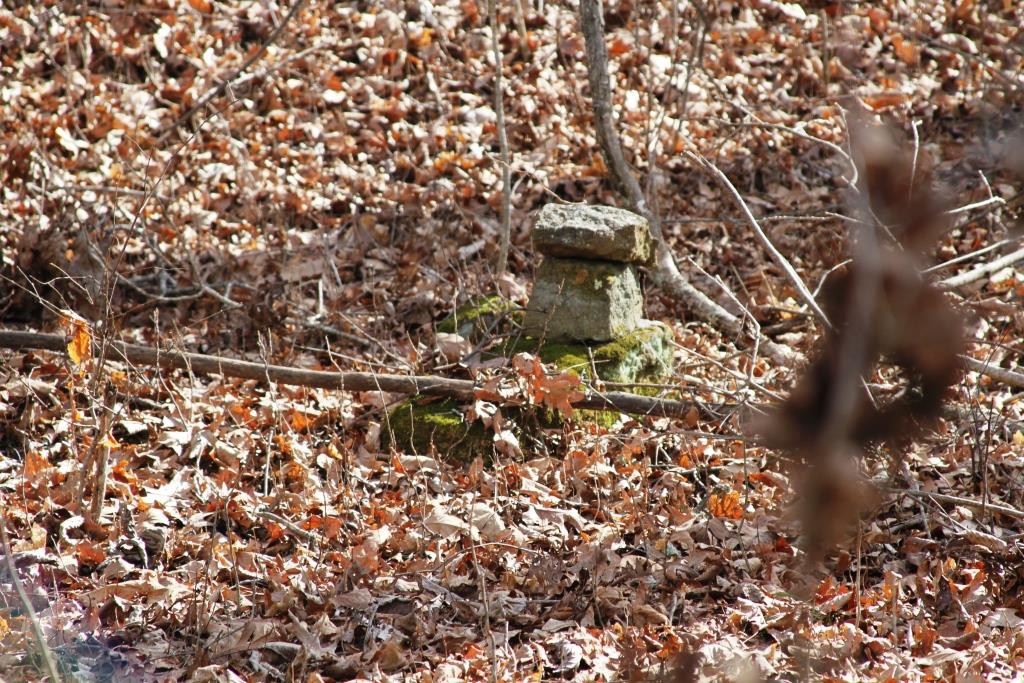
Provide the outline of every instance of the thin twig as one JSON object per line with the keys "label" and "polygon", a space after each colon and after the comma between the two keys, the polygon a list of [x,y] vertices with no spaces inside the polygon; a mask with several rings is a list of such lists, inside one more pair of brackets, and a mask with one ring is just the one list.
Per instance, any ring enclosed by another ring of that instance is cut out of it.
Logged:
{"label": "thin twig", "polygon": [[956,215],[983,208],[987,208],[998,205],[1005,205],[1006,201],[1000,197],[994,197],[994,196],[981,201],[975,202],[946,211],[946,215]]}
{"label": "thin twig", "polygon": [[1024,519],[1024,511],[1009,506],[962,497],[920,490],[891,487],[882,487],[888,493],[902,495],[907,495],[912,497],[930,499],[935,501],[977,509],[984,509],[992,512],[1019,519]]}
{"label": "thin twig", "polygon": [[802,298],[823,323],[831,327],[827,316],[817,303],[813,295],[789,261],[775,246],[761,227],[738,191],[726,175],[714,164],[704,157],[688,152],[687,156],[714,175],[726,188],[736,201],[757,237],[769,254],[783,270]]}
{"label": "thin twig", "polygon": [[[99,523],[101,519],[109,472],[109,466],[111,447],[111,436],[109,432],[115,401],[115,388],[109,381],[104,388],[104,397],[99,424],[99,429],[95,437],[100,442],[99,457],[95,464],[95,482],[93,489],[90,511],[93,521]],[[83,476],[89,477],[89,471],[84,471]]]}
{"label": "thin twig", "polygon": [[29,621],[33,635],[51,681],[58,683],[63,680],[52,652],[49,647],[33,606],[20,581],[15,564],[6,526],[6,518],[0,513],[0,538],[7,568],[11,581]]}
{"label": "thin twig", "polygon": [[[92,192],[98,194],[104,194],[121,195],[135,197],[147,197],[152,194],[150,191],[108,186],[88,185],[61,185],[52,187],[53,190],[62,190],[68,192],[74,192],[81,193]],[[153,195],[160,201],[164,203],[169,203],[172,199],[164,195]]]}
{"label": "thin twig", "polygon": [[1003,384],[1017,388],[1024,388],[1024,374],[996,366],[962,354],[961,359],[967,369],[996,380]]}
{"label": "thin twig", "polygon": [[848,162],[852,164],[852,160],[846,150],[834,143],[806,132],[794,127],[783,124],[765,122],[754,117],[755,121],[747,121],[737,122],[718,119],[717,121],[725,125],[739,127],[758,128],[783,131],[795,136],[817,144],[821,145],[834,152]]}
{"label": "thin twig", "polygon": [[[259,363],[203,354],[167,351],[111,340],[108,360],[159,366],[261,381],[270,381],[299,386],[347,391],[381,391],[393,393],[445,396],[463,400],[473,400],[479,387],[475,382],[436,376],[408,376],[359,372],[331,372]],[[712,420],[720,406],[709,406],[694,402],[649,397],[623,392],[604,392],[600,394],[593,392],[573,403],[574,408],[609,409],[640,415],[684,417],[694,410]],[[22,349],[31,348],[67,354],[67,339],[61,335],[5,330],[0,330],[0,348]]]}
{"label": "thin twig", "polygon": [[[510,155],[504,109],[503,60],[498,34],[497,0],[488,0],[488,9],[491,38],[491,44],[495,70],[494,85],[494,104],[497,118],[496,123],[501,157],[502,179],[500,246],[497,268],[499,276],[507,271],[511,234],[511,178]],[[517,6],[520,0],[512,0]],[[523,49],[527,49],[523,39]],[[525,28],[522,36],[525,40]]]}
{"label": "thin twig", "polygon": [[953,258],[923,270],[922,273],[926,274],[938,271],[946,268],[975,258],[1000,248],[1020,241],[1024,236],[1019,236],[1013,238],[1001,240],[976,250]]}
{"label": "thin twig", "polygon": [[955,289],[986,277],[1008,266],[1024,260],[1024,247],[993,261],[985,263],[952,277],[937,282],[938,287],[945,290]]}
{"label": "thin twig", "polygon": [[300,527],[282,516],[267,510],[255,510],[256,516],[270,521],[287,529],[294,534],[314,546],[318,546],[320,542],[318,537],[314,534]]}
{"label": "thin twig", "polygon": [[[471,543],[470,554],[478,580],[478,585],[481,592],[483,607],[482,625],[488,640],[491,667],[490,678],[491,683],[497,683],[498,678],[497,669],[497,662],[496,643],[490,619],[491,605],[486,583],[486,579],[479,561],[476,550],[477,542],[473,535],[474,525],[473,512],[475,502],[470,505],[470,528],[468,534]],[[494,0],[490,0],[493,4]]]}
{"label": "thin twig", "polygon": [[307,0],[295,0],[288,12],[258,49],[227,77],[221,80],[213,90],[209,91],[163,132],[159,138],[159,142],[163,142],[175,129],[190,118],[193,114],[202,109],[212,100],[225,91],[240,75],[261,58],[272,43],[277,39],[291,19],[298,13]]}

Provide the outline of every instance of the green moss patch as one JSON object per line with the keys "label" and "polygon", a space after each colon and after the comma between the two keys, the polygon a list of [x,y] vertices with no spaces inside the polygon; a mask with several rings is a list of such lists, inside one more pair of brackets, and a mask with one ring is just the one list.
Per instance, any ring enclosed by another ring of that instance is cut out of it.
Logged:
{"label": "green moss patch", "polygon": [[[591,355],[599,380],[618,383],[660,383],[671,374],[673,364],[672,331],[662,323],[649,322],[622,338],[609,342],[574,343],[558,342],[541,343],[534,338],[523,338],[506,345],[504,353],[508,355],[523,352],[535,353],[543,362],[553,364],[561,370],[574,372],[584,378],[592,378]],[[578,410],[575,419],[595,423],[610,428],[619,418],[619,412],[600,410]],[[658,390],[638,387],[629,391],[654,395]]]}
{"label": "green moss patch", "polygon": [[457,333],[474,342],[480,341],[496,323],[498,319],[504,316],[517,323],[522,315],[514,303],[499,296],[491,296],[475,300],[458,307],[453,314],[436,325],[437,332],[444,333]]}
{"label": "green moss patch", "polygon": [[[534,338],[524,338],[508,343],[498,352],[508,356],[521,352],[535,353],[545,362],[587,378],[591,376],[591,355],[599,378],[607,382],[632,383],[659,383],[672,372],[672,331],[662,323],[648,323],[623,338],[607,343],[577,343],[551,342],[542,344]],[[458,402],[450,399],[435,400],[414,396],[391,409],[383,427],[382,441],[385,448],[393,447],[404,452],[426,454],[435,448],[439,456],[450,463],[469,463],[479,456],[489,461],[493,454],[493,434],[480,423],[466,423]],[[521,424],[532,419],[535,426],[550,427],[558,424],[558,416],[542,411],[533,418],[516,409],[502,409],[512,423]],[[582,410],[576,412],[576,419],[610,427],[619,419],[619,413],[614,411]],[[480,316],[461,318],[460,324],[494,313],[494,309],[484,309]],[[637,388],[637,393],[656,393]]]}
{"label": "green moss patch", "polygon": [[489,459],[493,453],[492,436],[480,423],[467,423],[459,409],[459,403],[450,399],[428,402],[414,397],[400,403],[389,412],[386,422],[382,427],[382,445],[386,448],[394,447],[400,451],[418,454],[428,454],[433,445],[440,457],[450,462],[468,463],[479,456]]}
{"label": "green moss patch", "polygon": [[590,358],[593,357],[593,365],[599,378],[607,382],[626,383],[657,383],[671,374],[673,362],[672,332],[666,325],[659,323],[650,323],[621,338],[610,342],[573,343],[559,342],[542,343],[534,338],[523,338],[506,345],[504,352],[508,355],[523,352],[536,353],[544,362],[553,364],[563,370],[573,371],[585,378],[590,378],[592,374]]}

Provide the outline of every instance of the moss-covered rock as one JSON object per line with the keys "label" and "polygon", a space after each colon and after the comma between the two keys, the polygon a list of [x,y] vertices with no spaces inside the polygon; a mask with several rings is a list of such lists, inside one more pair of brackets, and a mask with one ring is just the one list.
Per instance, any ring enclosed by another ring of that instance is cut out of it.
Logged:
{"label": "moss-covered rock", "polygon": [[621,338],[608,342],[552,342],[542,343],[532,338],[523,338],[506,345],[505,353],[509,355],[521,352],[535,353],[546,363],[552,363],[561,369],[574,371],[582,377],[592,376],[590,357],[593,356],[593,364],[599,379],[609,382],[622,383],[657,383],[671,374],[673,365],[672,330],[663,323],[651,321],[641,321],[641,326]]}
{"label": "moss-covered rock", "polygon": [[[509,355],[520,352],[535,353],[545,362],[567,371],[572,371],[585,378],[591,378],[591,356],[599,379],[609,382],[628,384],[635,383],[660,383],[671,374],[673,366],[672,330],[663,323],[643,320],[640,327],[621,338],[610,342],[572,343],[549,342],[542,344],[536,339],[524,338],[507,345],[505,352]],[[619,418],[619,412],[602,410],[578,410],[575,418],[610,428]],[[653,395],[657,391],[647,391],[638,386],[633,392]]]}
{"label": "moss-covered rock", "polygon": [[421,398],[414,397],[400,403],[390,411],[382,428],[382,447],[387,448],[394,447],[400,451],[418,454],[427,454],[433,445],[440,457],[450,462],[468,463],[480,456],[489,459],[493,452],[493,436],[479,423],[467,423],[456,401],[448,399],[428,402]]}
{"label": "moss-covered rock", "polygon": [[450,334],[457,333],[463,337],[475,343],[483,339],[494,326],[500,318],[505,317],[514,322],[518,322],[522,315],[514,303],[499,296],[490,296],[471,301],[457,308],[453,314],[436,325],[437,332]]}
{"label": "moss-covered rock", "polygon": [[[590,355],[599,378],[607,382],[630,383],[657,383],[664,380],[672,371],[672,332],[665,324],[643,320],[640,327],[622,338],[611,342],[571,343],[550,342],[541,344],[536,339],[524,338],[508,343],[499,353],[510,356],[520,352],[535,353],[545,362],[588,378],[592,375]],[[448,399],[439,401],[420,397],[414,397],[399,404],[390,411],[382,430],[382,439],[385,449],[393,446],[400,451],[422,454],[429,453],[432,445],[442,459],[455,463],[468,463],[479,456],[489,460],[493,454],[493,434],[480,423],[466,423],[457,401]],[[559,416],[545,412],[531,417],[518,409],[502,410],[512,423],[529,422],[534,425],[528,432],[538,427],[550,427],[558,424]],[[577,419],[611,427],[620,414],[614,411],[582,410],[576,413]]]}

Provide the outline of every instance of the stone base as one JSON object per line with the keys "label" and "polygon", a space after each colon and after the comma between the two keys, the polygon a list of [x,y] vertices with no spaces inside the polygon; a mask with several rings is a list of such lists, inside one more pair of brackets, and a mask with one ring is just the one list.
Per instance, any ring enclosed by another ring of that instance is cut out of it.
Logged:
{"label": "stone base", "polygon": [[671,374],[673,367],[673,334],[670,328],[661,322],[640,320],[637,329],[620,338],[609,342],[550,342],[540,343],[537,339],[529,338],[519,340],[505,349],[505,356],[520,352],[536,353],[545,363],[551,363],[564,370],[570,370],[588,379],[592,374],[590,356],[597,371],[598,378],[607,382],[624,383],[659,383]]}
{"label": "stone base", "polygon": [[642,296],[636,274],[632,266],[620,263],[545,257],[538,271],[533,290],[523,319],[523,334],[547,341],[609,341],[623,337],[635,329],[642,315]]}
{"label": "stone base", "polygon": [[[535,353],[545,362],[588,378],[592,375],[591,355],[599,378],[605,381],[627,384],[634,383],[661,383],[671,374],[673,367],[673,333],[667,325],[659,322],[641,320],[637,329],[620,339],[605,343],[541,342],[532,338],[522,338],[505,346],[500,353],[507,356],[522,352]],[[466,424],[460,404],[452,399],[433,400],[422,397],[413,397],[393,407],[382,427],[382,445],[385,449],[393,447],[402,452],[424,455],[434,446],[440,459],[456,463],[470,463],[478,456],[488,462],[493,455],[493,433],[478,423]],[[620,417],[616,411],[579,410],[573,419],[610,426]],[[516,425],[538,424],[538,420],[522,420],[522,408],[503,408],[503,413]],[[538,414],[539,426],[553,426],[559,423],[558,415]],[[634,393],[647,393],[638,388]]]}

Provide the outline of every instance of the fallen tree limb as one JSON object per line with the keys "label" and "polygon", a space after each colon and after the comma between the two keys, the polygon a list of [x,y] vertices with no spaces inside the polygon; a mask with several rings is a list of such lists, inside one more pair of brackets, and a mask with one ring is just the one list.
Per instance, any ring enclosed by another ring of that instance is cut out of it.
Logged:
{"label": "fallen tree limb", "polygon": [[594,111],[596,133],[603,157],[613,182],[623,195],[630,208],[648,221],[656,247],[656,264],[652,274],[657,285],[680,302],[686,309],[734,339],[745,343],[753,336],[764,354],[781,364],[791,367],[799,365],[805,360],[798,352],[760,336],[756,330],[748,330],[741,319],[731,313],[693,285],[679,269],[664,236],[659,218],[649,207],[639,183],[626,162],[614,123],[609,80],[607,48],[604,41],[604,20],[601,0],[580,0],[580,22],[585,41],[588,77]]}
{"label": "fallen tree limb", "polygon": [[[360,372],[330,372],[259,363],[203,354],[173,351],[114,341],[109,344],[108,360],[185,370],[194,372],[308,387],[349,391],[376,391],[405,394],[420,394],[450,397],[462,400],[472,400],[478,387],[473,381],[431,376],[409,376]],[[642,396],[626,392],[589,393],[584,399],[573,402],[574,408],[615,410],[631,414],[676,417],[685,417],[695,410],[703,418],[716,419],[715,410],[722,406],[706,406],[698,403]],[[47,350],[67,355],[68,340],[63,335],[6,330],[0,330],[0,348]]]}

